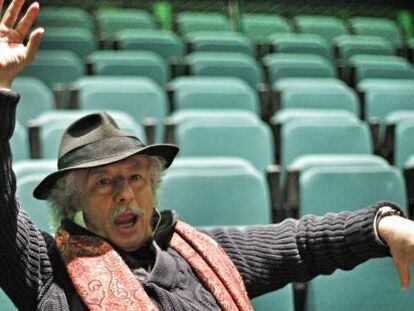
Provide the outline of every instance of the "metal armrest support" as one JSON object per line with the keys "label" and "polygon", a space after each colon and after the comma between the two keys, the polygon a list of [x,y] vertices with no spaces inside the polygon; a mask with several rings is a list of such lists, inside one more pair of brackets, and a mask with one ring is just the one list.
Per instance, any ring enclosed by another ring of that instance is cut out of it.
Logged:
{"label": "metal armrest support", "polygon": [[288,169],[287,174],[286,180],[285,199],[286,197],[285,204],[285,209],[290,212],[291,217],[298,219],[299,218],[300,200],[299,181],[299,177],[300,171],[295,169]]}
{"label": "metal armrest support", "polygon": [[272,222],[275,223],[282,221],[285,217],[282,208],[282,199],[280,185],[280,179],[281,167],[277,165],[269,165],[266,169],[266,173],[267,181],[269,189],[271,205]]}
{"label": "metal armrest support", "polygon": [[29,140],[30,158],[33,159],[38,159],[42,157],[42,149],[40,137],[40,126],[39,124],[36,120],[32,119],[27,122],[28,136]]}
{"label": "metal armrest support", "polygon": [[157,120],[154,118],[148,117],[150,118],[145,118],[142,123],[144,123],[143,124],[145,131],[147,142],[148,145],[153,144],[155,143]]}
{"label": "metal armrest support", "polygon": [[164,119],[165,134],[164,135],[164,143],[173,144],[177,143],[176,142],[175,137],[175,132],[176,124],[172,117],[168,117]]}

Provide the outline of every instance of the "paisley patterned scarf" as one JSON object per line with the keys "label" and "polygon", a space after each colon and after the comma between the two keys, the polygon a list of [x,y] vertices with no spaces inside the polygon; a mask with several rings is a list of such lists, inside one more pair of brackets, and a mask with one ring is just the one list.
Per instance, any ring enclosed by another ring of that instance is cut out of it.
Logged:
{"label": "paisley patterned scarf", "polygon": [[[57,245],[71,279],[78,293],[90,310],[131,310],[153,311],[158,310],[156,306],[148,296],[142,286],[127,265],[109,243],[99,237],[82,235],[72,235],[61,227],[56,234]],[[187,261],[205,287],[212,293],[222,310],[253,310],[241,277],[231,260],[217,242],[184,222],[177,221],[174,232],[169,244],[175,250]]]}

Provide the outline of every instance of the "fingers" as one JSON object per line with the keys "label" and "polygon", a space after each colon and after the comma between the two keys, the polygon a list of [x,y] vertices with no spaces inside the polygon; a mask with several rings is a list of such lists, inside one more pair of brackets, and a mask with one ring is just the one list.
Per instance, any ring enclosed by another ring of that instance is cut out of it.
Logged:
{"label": "fingers", "polygon": [[24,0],[13,0],[6,11],[1,22],[7,26],[7,27],[12,28],[17,18],[22,7],[23,6]]}
{"label": "fingers", "polygon": [[32,62],[34,60],[37,49],[40,43],[41,38],[44,32],[44,28],[37,28],[31,33],[27,46],[27,50],[26,63],[28,64]]}
{"label": "fingers", "polygon": [[22,36],[22,38],[24,38],[26,34],[30,29],[33,23],[39,12],[39,5],[37,2],[33,2],[27,10],[24,16],[20,21],[17,26],[16,29]]}
{"label": "fingers", "polygon": [[405,290],[406,290],[409,285],[410,281],[409,261],[403,260],[405,261],[400,260],[402,261],[395,261],[395,263],[397,267],[401,283],[402,289]]}

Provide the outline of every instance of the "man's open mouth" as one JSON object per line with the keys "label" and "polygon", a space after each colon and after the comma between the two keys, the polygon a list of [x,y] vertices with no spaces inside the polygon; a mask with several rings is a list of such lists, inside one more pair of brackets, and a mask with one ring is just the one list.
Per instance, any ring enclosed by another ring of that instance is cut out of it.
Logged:
{"label": "man's open mouth", "polygon": [[134,213],[130,212],[125,212],[117,215],[114,220],[114,224],[118,227],[123,228],[129,228],[134,226],[138,220],[139,216]]}

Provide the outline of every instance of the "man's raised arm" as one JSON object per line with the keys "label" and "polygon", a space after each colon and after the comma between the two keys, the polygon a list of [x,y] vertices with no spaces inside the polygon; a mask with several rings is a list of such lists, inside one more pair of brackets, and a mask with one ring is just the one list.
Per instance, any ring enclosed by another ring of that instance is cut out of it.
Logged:
{"label": "man's raised arm", "polygon": [[[52,279],[50,264],[48,259],[46,245],[41,233],[34,225],[30,219],[19,207],[15,197],[16,189],[15,175],[12,170],[12,158],[9,141],[14,131],[16,106],[19,99],[19,95],[10,90],[12,82],[16,75],[32,62],[44,30],[40,28],[33,31],[30,35],[27,45],[22,43],[39,11],[38,3],[31,4],[22,18],[17,22],[18,16],[25,0],[14,0],[5,11],[4,15],[0,17],[0,164],[0,286],[10,297],[19,309],[34,310]],[[0,0],[0,13],[3,5],[3,0]]]}

